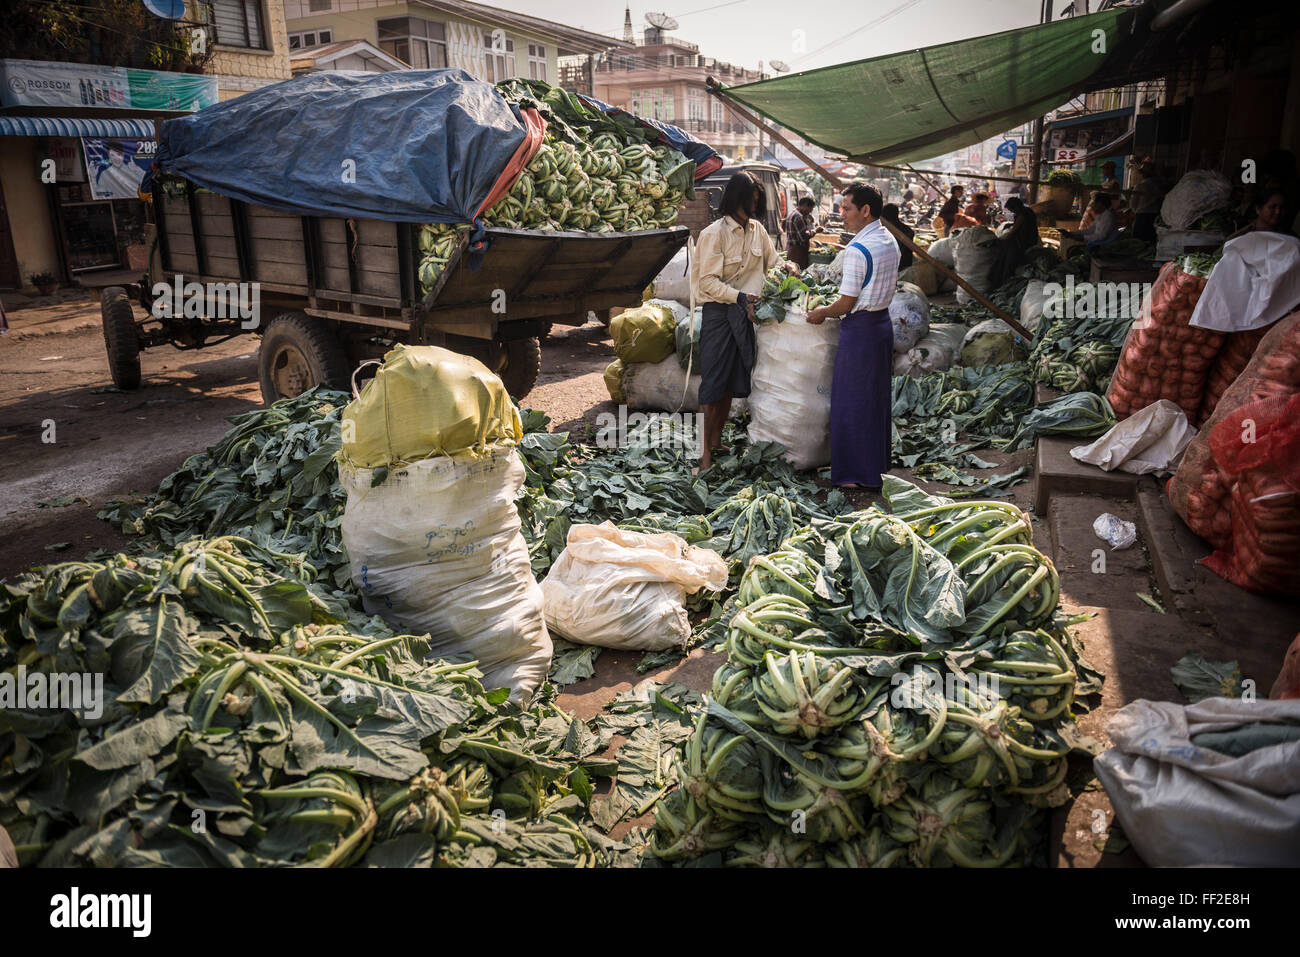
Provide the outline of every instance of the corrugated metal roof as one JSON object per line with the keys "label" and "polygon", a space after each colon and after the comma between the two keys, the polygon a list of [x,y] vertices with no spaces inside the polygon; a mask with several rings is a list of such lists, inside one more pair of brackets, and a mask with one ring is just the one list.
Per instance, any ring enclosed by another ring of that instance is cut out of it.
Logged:
{"label": "corrugated metal roof", "polygon": [[59,136],[78,137],[82,136],[101,137],[114,136],[121,137],[146,138],[154,136],[154,123],[150,120],[127,118],[85,118],[14,116],[0,116],[0,136]]}

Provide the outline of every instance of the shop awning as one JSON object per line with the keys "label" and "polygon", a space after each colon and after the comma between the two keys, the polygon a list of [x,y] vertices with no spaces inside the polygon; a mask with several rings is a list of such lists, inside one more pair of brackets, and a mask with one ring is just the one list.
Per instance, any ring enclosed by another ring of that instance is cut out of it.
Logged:
{"label": "shop awning", "polygon": [[992,137],[1049,111],[1127,65],[1149,43],[1152,33],[1138,22],[1139,9],[1146,20],[1156,8],[1113,8],[1097,13],[726,88],[725,94],[825,149],[861,163],[894,164],[928,158]]}
{"label": "shop awning", "polygon": [[155,136],[153,120],[123,118],[119,119],[42,117],[19,116],[0,116],[0,136],[40,136],[149,138]]}

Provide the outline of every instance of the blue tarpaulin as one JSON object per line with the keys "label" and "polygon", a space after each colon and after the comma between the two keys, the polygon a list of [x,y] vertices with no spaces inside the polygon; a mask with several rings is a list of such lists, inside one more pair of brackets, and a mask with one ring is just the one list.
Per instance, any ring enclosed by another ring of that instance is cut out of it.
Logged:
{"label": "blue tarpaulin", "polygon": [[408,222],[470,222],[526,134],[520,115],[494,88],[459,69],[377,73],[342,71],[306,74],[163,123],[159,167],[222,195],[300,215],[328,215]]}

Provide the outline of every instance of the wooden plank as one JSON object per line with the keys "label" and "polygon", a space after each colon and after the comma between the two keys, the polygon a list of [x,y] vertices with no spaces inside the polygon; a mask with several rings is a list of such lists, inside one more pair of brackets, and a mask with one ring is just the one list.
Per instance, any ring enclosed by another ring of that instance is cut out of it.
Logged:
{"label": "wooden plank", "polygon": [[220,214],[202,212],[201,224],[204,238],[234,238],[234,224],[228,212]]}
{"label": "wooden plank", "polygon": [[296,217],[282,217],[270,218],[254,216],[250,213],[248,220],[250,237],[256,242],[260,240],[274,241],[284,241],[301,240],[301,219]]}
{"label": "wooden plank", "polygon": [[[356,250],[357,269],[396,275],[400,273],[396,247],[378,247],[359,245]],[[340,243],[322,242],[322,260],[326,267],[340,267],[346,270],[348,262],[347,245]]]}
{"label": "wooden plank", "polygon": [[358,291],[363,294],[376,296],[389,297],[400,301],[401,288],[399,276],[395,273],[382,273],[371,271],[359,271],[357,275]]}
{"label": "wooden plank", "polygon": [[255,241],[252,245],[254,260],[261,261],[296,264],[305,264],[306,253],[304,245],[300,237],[296,242],[288,240],[272,241]]}
{"label": "wooden plank", "polygon": [[307,287],[307,271],[305,262],[300,260],[296,263],[282,263],[260,260],[258,264],[258,270],[259,278],[268,283],[280,283],[290,285],[305,291]]}
{"label": "wooden plank", "polygon": [[192,251],[188,253],[181,252],[176,248],[175,244],[179,237],[172,237],[173,244],[171,250],[169,272],[180,274],[187,277],[198,274],[198,265],[197,258]]}
{"label": "wooden plank", "polygon": [[228,198],[209,192],[196,190],[195,198],[201,213],[206,219],[207,214],[228,213]]}
{"label": "wooden plank", "polygon": [[365,246],[372,246],[397,247],[397,224],[385,221],[362,219],[355,221],[360,245]]}

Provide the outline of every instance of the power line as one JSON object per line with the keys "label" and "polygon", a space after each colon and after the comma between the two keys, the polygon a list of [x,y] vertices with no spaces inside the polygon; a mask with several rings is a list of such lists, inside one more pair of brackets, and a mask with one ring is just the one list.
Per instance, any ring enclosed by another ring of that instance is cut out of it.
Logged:
{"label": "power line", "polygon": [[922,0],[904,0],[904,2],[871,21],[833,40],[814,50],[795,58],[800,61],[806,60],[832,47],[840,44],[850,39],[857,34],[872,27],[877,26],[900,13],[920,3]]}

